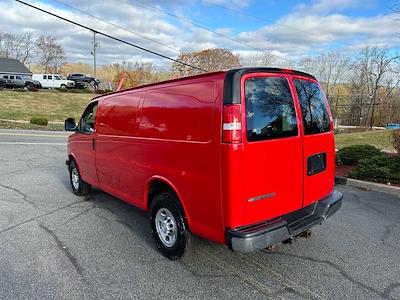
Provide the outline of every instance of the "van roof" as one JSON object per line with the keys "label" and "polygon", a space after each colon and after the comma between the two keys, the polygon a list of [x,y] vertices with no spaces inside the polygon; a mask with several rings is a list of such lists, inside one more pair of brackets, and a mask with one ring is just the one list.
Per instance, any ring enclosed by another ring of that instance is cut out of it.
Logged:
{"label": "van roof", "polygon": [[[183,80],[212,76],[213,75],[226,73],[225,81],[226,81],[224,93],[224,99],[224,103],[227,104],[228,102],[225,101],[228,97],[232,98],[233,94],[236,94],[232,89],[233,84],[232,83],[240,78],[242,75],[250,73],[276,73],[291,74],[308,77],[316,80],[315,77],[307,73],[290,69],[279,68],[265,67],[240,67],[227,70],[204,73],[177,78],[158,82],[144,85],[136,87],[128,88],[123,90],[111,92],[106,94],[105,95],[111,95],[120,93],[145,87],[154,86],[167,83],[177,82]],[[100,95],[93,98],[93,100],[104,96],[104,95]],[[232,101],[232,99],[229,103],[240,103],[241,102]]]}

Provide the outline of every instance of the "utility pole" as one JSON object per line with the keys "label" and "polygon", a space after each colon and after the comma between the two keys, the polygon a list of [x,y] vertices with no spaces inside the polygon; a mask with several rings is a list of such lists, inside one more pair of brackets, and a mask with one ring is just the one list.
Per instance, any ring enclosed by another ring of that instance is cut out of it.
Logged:
{"label": "utility pole", "polygon": [[96,48],[101,46],[100,45],[100,44],[96,42],[96,31],[93,31],[93,49],[91,53],[93,56],[93,74],[95,78],[96,76]]}

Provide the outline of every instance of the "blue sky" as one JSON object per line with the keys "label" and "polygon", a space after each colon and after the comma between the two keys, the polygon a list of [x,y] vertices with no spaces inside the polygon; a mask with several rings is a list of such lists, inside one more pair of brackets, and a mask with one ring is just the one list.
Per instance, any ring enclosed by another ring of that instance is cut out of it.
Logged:
{"label": "blue sky", "polygon": [[[376,46],[389,48],[396,53],[400,46],[400,22],[395,20],[400,17],[392,10],[397,1],[359,0],[264,1],[258,0],[112,0],[105,1],[87,0],[25,0],[28,2],[66,17],[172,57],[176,57],[181,51],[195,51],[215,47],[226,48],[239,55],[243,61],[254,62],[260,54],[266,51],[272,54],[276,59],[275,64],[283,64],[289,61],[334,50],[350,56],[356,55],[362,48]],[[53,35],[66,48],[68,61],[91,61],[90,53],[91,33],[80,29],[9,0],[0,0],[0,11],[9,11],[0,20],[1,31],[10,32],[33,31],[35,35]],[[100,65],[124,60],[164,64],[161,60],[153,56],[99,37],[101,46],[98,52]],[[102,22],[72,8],[70,6],[104,19],[148,38],[147,39]],[[191,21],[208,28],[209,32],[195,25]],[[167,13],[179,15],[180,19],[173,17]],[[214,34],[211,29],[219,33]]]}

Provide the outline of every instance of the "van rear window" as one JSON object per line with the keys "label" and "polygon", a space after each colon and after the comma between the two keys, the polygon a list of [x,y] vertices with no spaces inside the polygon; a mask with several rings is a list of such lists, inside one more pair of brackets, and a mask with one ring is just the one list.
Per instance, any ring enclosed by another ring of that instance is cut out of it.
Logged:
{"label": "van rear window", "polygon": [[281,77],[256,77],[246,80],[245,84],[247,133],[247,141],[253,141],[266,140],[294,136],[298,134],[296,115],[292,95],[287,80]]}
{"label": "van rear window", "polygon": [[325,99],[322,92],[319,87],[318,83],[306,80],[296,79],[294,80],[300,103],[301,107],[304,126],[304,131],[306,135],[316,134],[330,131],[330,119],[328,113]]}

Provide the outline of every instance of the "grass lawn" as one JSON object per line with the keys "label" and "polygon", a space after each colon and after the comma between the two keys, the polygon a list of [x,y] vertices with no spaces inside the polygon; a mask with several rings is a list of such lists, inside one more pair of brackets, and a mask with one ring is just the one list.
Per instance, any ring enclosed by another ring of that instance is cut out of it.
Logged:
{"label": "grass lawn", "polygon": [[[42,90],[38,92],[22,91],[2,90],[0,93],[0,119],[23,120],[29,121],[32,117],[44,117],[48,119],[48,121],[59,121],[63,122],[67,117],[73,117],[78,120],[87,104],[95,95],[84,93],[66,93],[48,90]],[[24,124],[20,126],[25,126]]]}
{"label": "grass lawn", "polygon": [[27,130],[42,130],[59,131],[63,131],[64,129],[64,125],[62,124],[49,124],[46,126],[34,124],[26,123],[20,123],[8,122],[0,120],[0,128],[10,129]]}
{"label": "grass lawn", "polygon": [[356,133],[339,134],[335,135],[336,148],[344,148],[342,147],[358,144],[367,144],[372,145],[380,149],[385,150],[394,150],[392,143],[392,130],[373,130],[375,131],[355,132]]}

